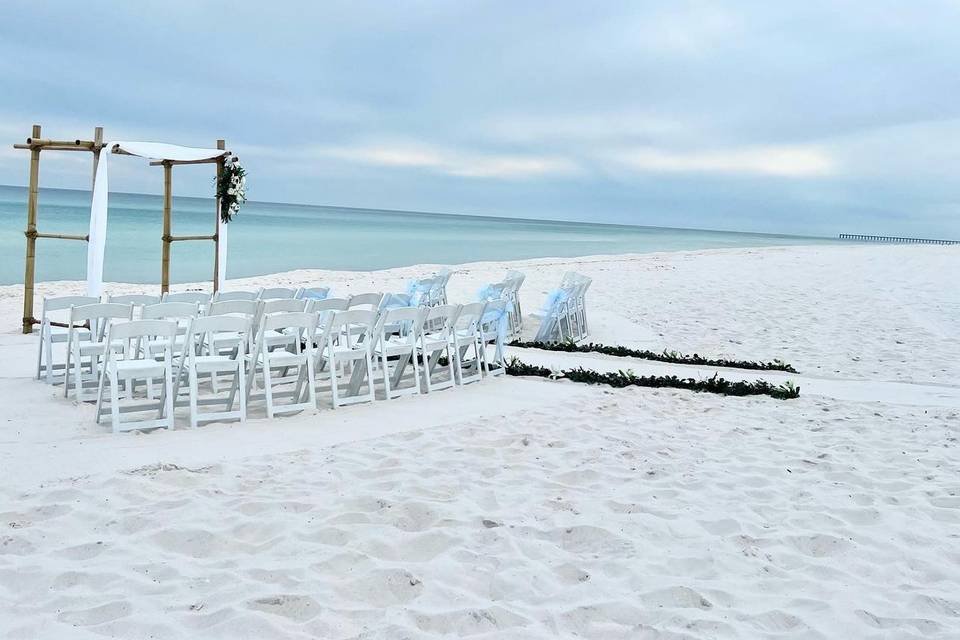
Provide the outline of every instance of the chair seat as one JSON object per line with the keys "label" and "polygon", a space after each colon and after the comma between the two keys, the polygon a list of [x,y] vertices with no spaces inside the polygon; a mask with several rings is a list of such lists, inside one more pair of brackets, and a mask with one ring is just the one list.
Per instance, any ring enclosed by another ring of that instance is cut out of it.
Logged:
{"label": "chair seat", "polygon": [[376,355],[384,355],[391,356],[400,355],[408,353],[412,353],[415,348],[415,344],[411,344],[406,338],[402,339],[398,337],[392,337],[384,341],[380,341],[375,349]]}
{"label": "chair seat", "polygon": [[428,351],[433,351],[445,349],[449,343],[447,334],[443,333],[429,333],[423,335],[422,342],[422,348]]}
{"label": "chair seat", "polygon": [[205,355],[194,357],[193,361],[198,372],[204,372],[208,373],[213,372],[233,371],[239,368],[240,361],[229,356],[221,355]]}
{"label": "chair seat", "polygon": [[149,359],[115,360],[111,360],[108,366],[109,369],[116,372],[118,376],[122,378],[133,377],[159,376],[164,374],[166,368],[163,363],[147,358]]}
{"label": "chair seat", "polygon": [[297,354],[281,351],[275,351],[270,354],[269,359],[271,367],[290,366],[296,366],[306,362],[306,354]]}
{"label": "chair seat", "polygon": [[[63,342],[67,341],[69,333],[69,329],[65,327],[53,326],[49,327],[51,342]],[[86,328],[74,328],[74,338],[83,341],[89,341],[91,338],[90,330]]]}
{"label": "chair seat", "polygon": [[[106,342],[82,342],[75,345],[75,348],[79,351],[80,355],[104,355],[106,347]],[[119,346],[120,342],[115,341],[115,345]]]}

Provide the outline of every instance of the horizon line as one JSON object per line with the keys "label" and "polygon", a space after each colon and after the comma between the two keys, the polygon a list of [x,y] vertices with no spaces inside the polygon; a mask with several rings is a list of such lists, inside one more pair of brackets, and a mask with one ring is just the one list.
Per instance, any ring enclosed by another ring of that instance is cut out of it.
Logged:
{"label": "horizon line", "polygon": [[[838,239],[833,236],[806,234],[783,233],[702,228],[696,227],[680,227],[587,221],[579,220],[567,220],[551,218],[530,218],[485,214],[421,211],[402,209],[385,209],[327,204],[316,204],[293,202],[282,202],[267,200],[247,200],[249,204],[310,207],[329,209],[338,209],[361,212],[374,212],[445,217],[469,218],[483,220],[509,220],[521,222],[573,224],[630,229],[652,229],[691,232],[703,232],[778,237],[817,239]],[[90,189],[84,189],[57,187],[39,187],[40,191],[49,190],[91,193]],[[112,194],[163,198],[161,194],[116,191]],[[173,195],[174,199],[186,199],[211,200],[212,196]],[[0,187],[9,187],[27,190],[26,185],[0,184]]]}

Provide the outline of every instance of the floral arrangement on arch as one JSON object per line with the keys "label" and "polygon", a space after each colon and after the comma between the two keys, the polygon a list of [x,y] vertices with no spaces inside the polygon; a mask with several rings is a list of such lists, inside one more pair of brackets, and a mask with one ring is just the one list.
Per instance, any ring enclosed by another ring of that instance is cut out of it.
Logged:
{"label": "floral arrangement on arch", "polygon": [[234,215],[237,214],[246,200],[245,183],[246,173],[239,160],[231,155],[227,155],[224,160],[223,168],[217,178],[217,196],[220,200],[220,214],[222,222],[229,223]]}

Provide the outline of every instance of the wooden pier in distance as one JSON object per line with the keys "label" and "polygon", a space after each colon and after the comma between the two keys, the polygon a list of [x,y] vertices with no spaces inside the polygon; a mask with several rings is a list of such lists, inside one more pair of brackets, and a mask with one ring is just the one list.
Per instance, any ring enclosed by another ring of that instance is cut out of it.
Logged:
{"label": "wooden pier in distance", "polygon": [[951,240],[920,238],[901,237],[857,234],[841,234],[837,237],[841,240],[846,240],[862,242],[893,243],[925,244],[946,245],[953,245],[960,244],[960,240]]}

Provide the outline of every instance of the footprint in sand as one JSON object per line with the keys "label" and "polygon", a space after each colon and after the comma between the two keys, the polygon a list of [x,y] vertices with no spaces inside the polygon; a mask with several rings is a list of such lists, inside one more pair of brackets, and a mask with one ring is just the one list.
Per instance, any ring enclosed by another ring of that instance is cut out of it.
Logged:
{"label": "footprint in sand", "polygon": [[302,622],[307,621],[315,617],[320,613],[321,607],[314,599],[308,596],[294,595],[279,595],[275,596],[257,599],[249,602],[248,607],[252,609]]}
{"label": "footprint in sand", "polygon": [[132,611],[132,605],[126,601],[115,601],[96,607],[82,610],[61,612],[58,616],[59,621],[75,626],[87,626],[98,625],[125,617],[130,615]]}

